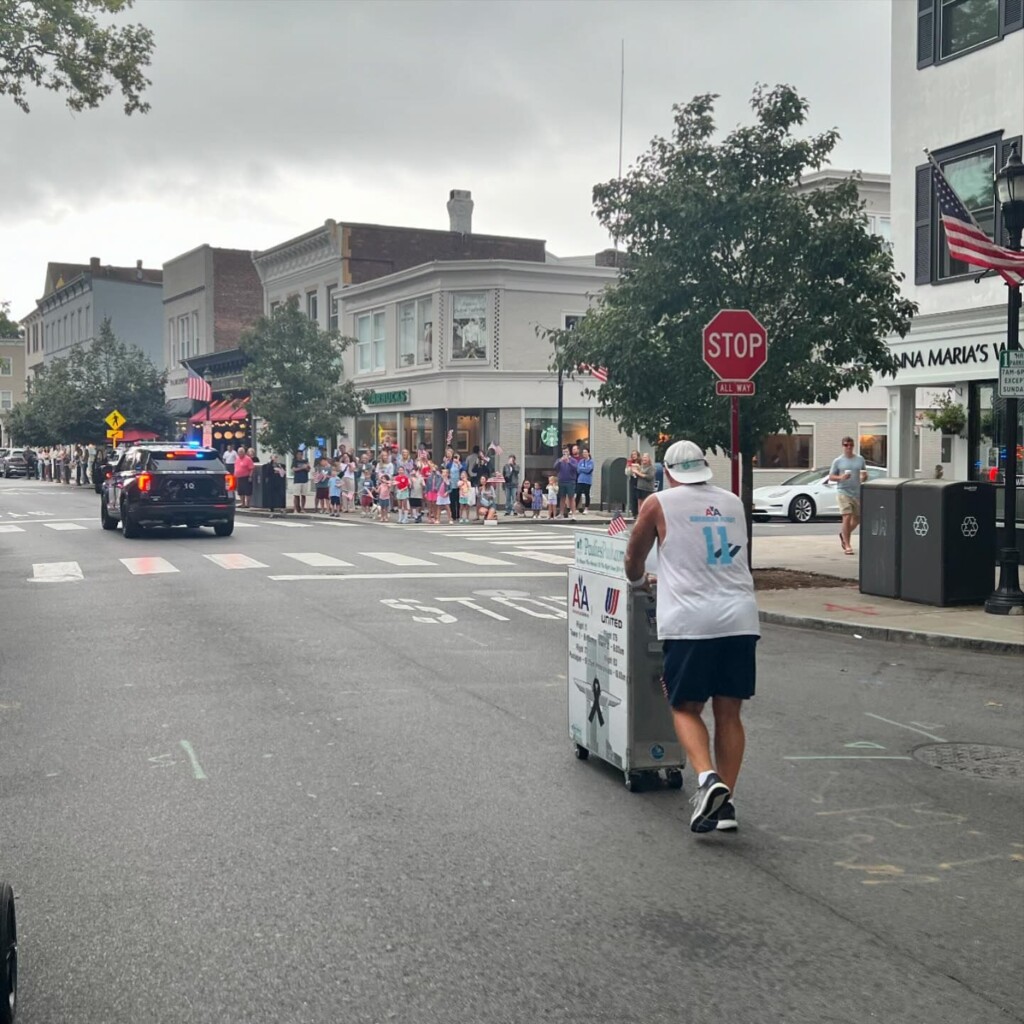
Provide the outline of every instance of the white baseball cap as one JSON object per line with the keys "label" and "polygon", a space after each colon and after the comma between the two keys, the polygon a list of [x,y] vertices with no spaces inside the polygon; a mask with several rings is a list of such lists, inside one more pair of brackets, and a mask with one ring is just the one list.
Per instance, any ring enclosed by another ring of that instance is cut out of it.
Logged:
{"label": "white baseball cap", "polygon": [[711,478],[713,474],[702,449],[694,442],[687,440],[681,440],[673,443],[666,452],[663,461],[663,469],[679,484],[693,484],[705,482]]}

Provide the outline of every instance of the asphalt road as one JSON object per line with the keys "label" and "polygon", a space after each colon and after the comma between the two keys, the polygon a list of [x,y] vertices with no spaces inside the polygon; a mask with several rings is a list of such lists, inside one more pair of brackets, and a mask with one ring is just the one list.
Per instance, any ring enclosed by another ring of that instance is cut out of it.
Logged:
{"label": "asphalt road", "polygon": [[21,945],[21,1024],[489,1022],[716,1022],[997,1024],[1024,1020],[1024,804],[1019,776],[986,778],[932,768],[918,758],[950,741],[1021,748],[1024,701],[1019,660],[768,627],[760,647],[759,695],[748,708],[749,750],[738,796],[739,834],[696,837],[689,833],[687,792],[628,793],[612,769],[573,758],[565,721],[565,531],[539,524],[404,529],[360,522],[298,526],[263,520],[225,539],[168,530],[133,542],[99,529],[95,495],[44,483],[0,482],[0,872],[16,885]]}

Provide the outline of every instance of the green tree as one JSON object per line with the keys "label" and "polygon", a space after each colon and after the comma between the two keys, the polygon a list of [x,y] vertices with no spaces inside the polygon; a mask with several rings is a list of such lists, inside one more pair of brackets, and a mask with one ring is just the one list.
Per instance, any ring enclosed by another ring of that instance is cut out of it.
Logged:
{"label": "green tree", "polygon": [[101,23],[100,19],[119,14],[132,6],[134,0],[0,0],[0,94],[8,94],[18,107],[29,113],[26,88],[32,86],[63,93],[68,107],[75,112],[97,107],[117,86],[124,96],[124,113],[147,112],[150,106],[140,98],[150,82],[142,72],[150,63],[154,44],[152,31],[137,23],[119,28]]}
{"label": "green tree", "polygon": [[835,129],[807,139],[793,135],[806,119],[808,106],[792,87],[756,88],[751,102],[755,123],[738,127],[717,141],[713,112],[715,95],[701,95],[675,109],[672,138],[656,138],[628,175],[594,187],[597,218],[626,249],[626,267],[618,282],[607,288],[574,330],[546,332],[554,341],[556,365],[571,373],[583,363],[608,367],[609,380],[596,389],[602,405],[628,432],[644,434],[652,443],[662,433],[729,450],[729,400],[714,395],[714,376],[702,361],[702,328],[722,308],[750,309],[768,330],[769,361],[756,377],[757,395],[740,401],[743,491],[749,517],[753,456],[765,435],[792,431],[791,404],[831,402],[845,389],[868,390],[876,373],[895,374],[895,362],[885,338],[906,335],[916,306],[902,298],[888,245],[867,231],[855,178],[828,189],[797,191],[802,173],[822,167],[839,138]]}
{"label": "green tree", "polygon": [[76,345],[66,357],[44,364],[30,381],[26,400],[8,415],[7,422],[12,435],[24,443],[101,442],[106,441],[104,417],[115,407],[124,414],[127,426],[165,434],[170,427],[170,419],[165,410],[166,373],[157,369],[141,350],[120,340],[114,335],[109,319],[104,319],[96,339],[87,349]]}
{"label": "green tree", "polygon": [[0,339],[12,339],[21,337],[21,329],[19,324],[10,318],[10,301],[4,301],[0,303]]}
{"label": "green tree", "polygon": [[362,401],[352,381],[343,381],[342,353],[353,340],[341,337],[337,331],[323,331],[299,310],[297,299],[293,298],[266,317],[261,317],[242,337],[240,347],[250,360],[244,371],[243,382],[251,394],[251,414],[263,421],[257,440],[277,452],[296,451],[300,443],[309,443],[317,436],[332,437],[337,435],[343,418],[357,414],[362,408]]}

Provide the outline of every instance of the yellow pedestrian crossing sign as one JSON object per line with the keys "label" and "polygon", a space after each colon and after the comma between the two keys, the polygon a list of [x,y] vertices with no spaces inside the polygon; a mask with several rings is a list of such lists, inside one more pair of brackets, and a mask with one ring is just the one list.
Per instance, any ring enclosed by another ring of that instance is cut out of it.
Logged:
{"label": "yellow pedestrian crossing sign", "polygon": [[114,431],[118,430],[125,424],[126,420],[124,416],[115,408],[105,419],[105,423]]}

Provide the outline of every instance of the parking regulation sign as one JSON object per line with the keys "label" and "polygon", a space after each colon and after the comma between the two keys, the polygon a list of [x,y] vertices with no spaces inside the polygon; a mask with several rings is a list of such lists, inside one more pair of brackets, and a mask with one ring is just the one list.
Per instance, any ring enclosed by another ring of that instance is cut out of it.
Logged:
{"label": "parking regulation sign", "polygon": [[1002,398],[1024,398],[1024,350],[1005,350],[1000,353],[998,395]]}

